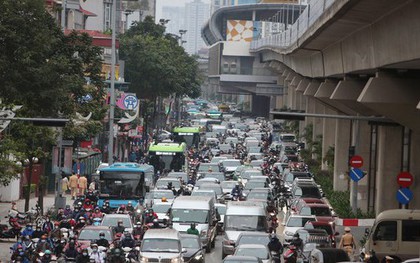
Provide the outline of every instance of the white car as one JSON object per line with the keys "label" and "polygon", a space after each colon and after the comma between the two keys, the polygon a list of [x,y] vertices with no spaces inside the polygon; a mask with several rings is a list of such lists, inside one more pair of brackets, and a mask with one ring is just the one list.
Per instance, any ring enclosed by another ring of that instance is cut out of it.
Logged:
{"label": "white car", "polygon": [[155,202],[152,207],[153,211],[157,214],[159,222],[161,223],[165,220],[169,220],[168,212],[171,207],[172,203],[173,202]]}
{"label": "white car", "polygon": [[256,244],[244,244],[237,247],[236,247],[234,255],[239,256],[255,256],[262,260],[263,263],[269,263],[273,262],[271,256],[271,254],[269,250],[266,245]]}
{"label": "white car", "polygon": [[283,244],[289,244],[297,230],[304,228],[305,224],[309,221],[317,221],[315,216],[304,216],[292,214],[288,218],[286,222],[287,223],[283,223],[284,227],[283,234]]}

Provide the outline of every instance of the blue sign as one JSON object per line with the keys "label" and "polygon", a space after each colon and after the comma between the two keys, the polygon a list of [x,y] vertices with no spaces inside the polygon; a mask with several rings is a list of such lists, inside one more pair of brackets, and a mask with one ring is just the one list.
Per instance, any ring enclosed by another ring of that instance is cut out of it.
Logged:
{"label": "blue sign", "polygon": [[133,110],[137,108],[138,104],[138,100],[136,96],[132,95],[127,95],[124,99],[123,103],[124,103],[125,108],[129,110]]}
{"label": "blue sign", "polygon": [[362,170],[361,169],[353,168],[352,168],[349,173],[350,178],[354,181],[357,182],[361,180],[364,176],[364,174]]}
{"label": "blue sign", "polygon": [[406,188],[400,188],[397,192],[396,197],[399,203],[402,203],[400,204],[405,205],[409,203],[413,198],[413,193],[410,189]]}

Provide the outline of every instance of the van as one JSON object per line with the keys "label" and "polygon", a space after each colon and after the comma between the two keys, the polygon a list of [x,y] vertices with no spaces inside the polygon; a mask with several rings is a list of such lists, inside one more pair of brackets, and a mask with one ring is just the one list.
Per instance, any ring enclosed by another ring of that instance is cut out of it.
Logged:
{"label": "van", "polygon": [[224,219],[224,234],[222,246],[222,256],[223,258],[234,253],[235,249],[235,244],[238,238],[239,234],[245,231],[260,232],[268,233],[268,224],[267,220],[268,216],[266,211],[264,202],[246,201],[229,201],[226,207],[226,211]]}
{"label": "van", "polygon": [[418,257],[420,244],[420,210],[396,209],[384,211],[378,215],[370,231],[367,228],[368,236],[364,248],[367,257],[369,257],[372,250],[373,250],[380,261],[386,256],[391,256],[394,258],[394,262],[400,262],[407,259]]}
{"label": "van", "polygon": [[171,222],[173,228],[181,232],[186,232],[190,227],[191,223],[195,223],[196,227],[200,234],[201,245],[206,248],[206,252],[210,252],[211,248],[215,246],[215,241],[217,234],[217,226],[218,218],[214,203],[215,203],[214,198],[207,196],[180,196],[174,200],[171,210]]}
{"label": "van", "polygon": [[140,262],[183,262],[183,252],[187,250],[182,250],[181,240],[179,232],[173,229],[165,228],[167,229],[150,229],[145,233],[141,244],[140,251]]}

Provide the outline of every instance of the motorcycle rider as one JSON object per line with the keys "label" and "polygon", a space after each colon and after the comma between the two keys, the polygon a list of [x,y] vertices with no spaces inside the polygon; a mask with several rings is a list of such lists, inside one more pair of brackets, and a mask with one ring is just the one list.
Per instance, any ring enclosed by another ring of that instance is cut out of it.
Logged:
{"label": "motorcycle rider", "polygon": [[43,263],[47,263],[51,262],[52,259],[51,258],[52,254],[50,250],[48,248],[47,251],[46,249],[44,253],[38,260],[38,262]]}
{"label": "motorcycle rider", "polygon": [[110,203],[109,205],[109,200],[105,200],[105,201],[102,206],[101,208],[101,212],[106,213],[104,214],[109,214],[111,212]]}
{"label": "motorcycle rider", "polygon": [[52,222],[51,222],[49,217],[47,217],[46,220],[47,221],[43,223],[42,230],[48,234],[54,229],[54,226]]}
{"label": "motorcycle rider", "polygon": [[90,259],[94,259],[95,261],[93,262],[98,263],[103,263],[105,262],[104,258],[105,256],[103,252],[99,251],[98,246],[97,244],[93,244],[91,245],[92,251],[90,254]]}
{"label": "motorcycle rider", "polygon": [[44,234],[38,242],[37,247],[37,251],[39,252],[49,250],[53,247],[51,242],[46,234]]}
{"label": "motorcycle rider", "polygon": [[32,238],[36,238],[40,239],[42,236],[43,235],[45,234],[44,230],[43,232],[40,226],[36,226],[36,228],[34,232],[33,230]]}
{"label": "motorcycle rider", "polygon": [[240,187],[239,183],[236,183],[234,187],[231,192],[232,197],[237,197],[239,200],[240,196],[242,196],[242,189]]}
{"label": "motorcycle rider", "polygon": [[131,235],[127,230],[124,234],[124,236],[122,240],[121,241],[121,247],[127,247],[134,248],[135,246],[135,241]]}
{"label": "motorcycle rider", "polygon": [[86,199],[88,199],[94,204],[96,204],[98,199],[97,197],[93,191],[94,190],[89,189],[86,195]]}
{"label": "motorcycle rider", "polygon": [[76,244],[75,239],[74,241],[73,239],[69,241],[67,248],[64,249],[64,254],[66,258],[71,258],[75,259],[77,257],[78,253],[77,245]]}
{"label": "motorcycle rider", "polygon": [[21,233],[22,236],[32,236],[32,235],[34,231],[32,225],[33,224],[28,223],[25,228]]}
{"label": "motorcycle rider", "polygon": [[295,233],[293,236],[291,243],[290,241],[290,245],[291,245],[295,246],[297,250],[303,251],[303,241],[300,237],[298,233]]}
{"label": "motorcycle rider", "polygon": [[122,205],[118,208],[117,213],[120,214],[125,214],[126,212],[126,206],[124,205]]}
{"label": "motorcycle rider", "polygon": [[109,243],[108,240],[105,239],[105,234],[104,232],[100,232],[99,236],[99,240],[96,241],[96,243],[99,247],[100,246],[108,248],[109,247]]}
{"label": "motorcycle rider", "polygon": [[276,234],[272,233],[270,237],[270,240],[267,246],[270,252],[274,252],[277,256],[278,254],[278,260],[274,263],[279,263],[280,261],[280,256],[283,252],[283,246],[279,240]]}
{"label": "motorcycle rider", "polygon": [[156,229],[162,228],[161,227],[159,223],[158,219],[153,219],[153,226],[152,224],[151,228]]}
{"label": "motorcycle rider", "polygon": [[123,225],[123,220],[119,219],[121,220],[118,220],[117,228],[116,226],[115,228],[115,232],[118,233],[123,233],[125,228]]}
{"label": "motorcycle rider", "polygon": [[81,216],[80,216],[77,223],[75,227],[76,230],[80,230],[82,228],[86,225],[86,221],[85,217]]}
{"label": "motorcycle rider", "polygon": [[87,248],[82,249],[82,252],[78,255],[77,255],[76,259],[76,263],[86,263],[90,262],[90,258]]}
{"label": "motorcycle rider", "polygon": [[68,216],[73,214],[73,212],[70,206],[71,205],[66,205],[65,209],[64,210],[64,214],[67,218]]}
{"label": "motorcycle rider", "polygon": [[134,208],[131,201],[128,201],[127,207],[126,208],[127,212],[132,213],[134,212]]}
{"label": "motorcycle rider", "polygon": [[123,254],[123,252],[120,247],[114,247],[116,248],[112,248],[110,252],[109,262],[118,263],[125,263],[125,258]]}
{"label": "motorcycle rider", "polygon": [[195,223],[191,223],[190,227],[187,231],[187,234],[190,234],[197,235],[198,237],[199,233],[199,232],[196,228]]}
{"label": "motorcycle rider", "polygon": [[91,219],[97,218],[101,218],[103,217],[103,213],[100,211],[99,207],[96,207],[94,211],[91,215]]}

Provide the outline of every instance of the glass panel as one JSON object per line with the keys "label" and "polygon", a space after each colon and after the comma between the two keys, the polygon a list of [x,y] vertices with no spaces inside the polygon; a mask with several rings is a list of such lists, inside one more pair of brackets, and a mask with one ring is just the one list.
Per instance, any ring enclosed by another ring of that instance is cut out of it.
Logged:
{"label": "glass panel", "polygon": [[416,242],[420,242],[420,220],[403,220],[402,223],[402,241]]}
{"label": "glass panel", "polygon": [[397,222],[395,221],[386,221],[379,223],[375,231],[373,238],[374,240],[385,241],[395,241],[397,236]]}

